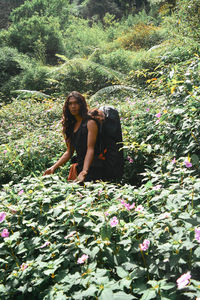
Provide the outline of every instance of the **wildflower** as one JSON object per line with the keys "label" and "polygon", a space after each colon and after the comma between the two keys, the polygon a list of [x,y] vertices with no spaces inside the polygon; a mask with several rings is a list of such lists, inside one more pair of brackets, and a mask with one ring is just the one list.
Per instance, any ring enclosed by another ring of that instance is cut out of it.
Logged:
{"label": "wildflower", "polygon": [[22,265],[20,267],[23,272],[28,266],[28,264],[24,263],[22,263]]}
{"label": "wildflower", "polygon": [[127,156],[129,163],[133,163],[133,159],[129,156]]}
{"label": "wildflower", "polygon": [[149,112],[150,110],[150,108],[146,108],[146,111]]}
{"label": "wildflower", "polygon": [[110,222],[111,227],[113,227],[117,226],[117,225],[119,222],[116,216],[114,216]]}
{"label": "wildflower", "polygon": [[159,118],[161,117],[161,113],[160,112],[155,115],[158,119]]}
{"label": "wildflower", "polygon": [[172,161],[173,164],[177,163],[176,162],[176,158],[174,157]]}
{"label": "wildflower", "polygon": [[41,246],[40,248],[43,248],[49,245],[50,243],[51,242],[47,241],[42,245]]}
{"label": "wildflower", "polygon": [[192,163],[188,160],[190,159],[186,159],[184,162],[186,167],[188,168],[192,167]]}
{"label": "wildflower", "polygon": [[141,251],[145,251],[148,250],[150,243],[150,241],[146,239],[145,239],[142,244],[139,245],[141,250]]}
{"label": "wildflower", "polygon": [[0,223],[1,223],[5,220],[6,216],[6,213],[4,212],[0,212]]}
{"label": "wildflower", "polygon": [[68,239],[70,237],[72,237],[76,232],[77,231],[73,231],[66,236],[63,238]]}
{"label": "wildflower", "polygon": [[121,205],[122,203],[124,206],[125,202],[122,198],[120,201],[121,201]]}
{"label": "wildflower", "polygon": [[157,125],[160,121],[160,119],[158,119],[155,124]]}
{"label": "wildflower", "polygon": [[105,212],[105,214],[104,212],[105,216],[109,216],[109,212]]}
{"label": "wildflower", "polygon": [[4,150],[4,154],[5,154],[9,151],[6,150]]}
{"label": "wildflower", "polygon": [[195,238],[200,244],[200,227],[196,227],[198,228],[195,228]]}
{"label": "wildflower", "polygon": [[7,229],[3,229],[3,231],[1,233],[1,237],[5,238],[9,237],[9,231]]}
{"label": "wildflower", "polygon": [[144,210],[144,207],[141,205],[140,205],[134,209],[136,210],[134,211],[141,212]]}
{"label": "wildflower", "polygon": [[98,196],[100,196],[102,194],[103,190],[99,190],[98,192]]}
{"label": "wildflower", "polygon": [[23,188],[22,191],[21,189],[18,193],[18,195],[22,195],[24,192]]}
{"label": "wildflower", "polygon": [[189,281],[191,277],[190,272],[188,272],[180,276],[177,280],[178,289],[182,289],[183,288],[189,284]]}
{"label": "wildflower", "polygon": [[161,185],[157,185],[153,187],[153,190],[158,190],[163,186]]}
{"label": "wildflower", "polygon": [[134,202],[131,206],[129,203],[124,203],[124,206],[128,209],[126,210],[130,210],[134,208],[135,208],[135,204]]}
{"label": "wildflower", "polygon": [[77,262],[78,264],[82,264],[88,259],[88,255],[84,254],[79,258],[78,258]]}

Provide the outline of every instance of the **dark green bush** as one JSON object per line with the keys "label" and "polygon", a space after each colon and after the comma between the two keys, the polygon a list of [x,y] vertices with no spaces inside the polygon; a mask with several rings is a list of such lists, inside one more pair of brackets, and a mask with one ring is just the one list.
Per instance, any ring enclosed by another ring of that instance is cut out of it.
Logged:
{"label": "dark green bush", "polygon": [[45,51],[47,63],[55,64],[57,60],[55,56],[56,52],[61,54],[64,53],[62,34],[60,30],[60,26],[58,21],[59,20],[53,17],[40,16],[35,14],[28,19],[22,19],[17,23],[13,23],[9,28],[7,32],[7,43],[12,47],[17,48],[20,52],[28,54],[33,57],[35,53],[35,44],[37,41],[41,41],[45,47]]}

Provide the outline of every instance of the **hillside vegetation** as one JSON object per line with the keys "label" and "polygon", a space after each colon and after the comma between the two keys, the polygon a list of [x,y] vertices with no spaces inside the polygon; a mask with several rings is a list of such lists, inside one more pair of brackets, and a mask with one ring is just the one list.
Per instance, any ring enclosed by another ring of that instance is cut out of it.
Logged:
{"label": "hillside vegetation", "polygon": [[[200,72],[199,19],[200,5],[198,0],[166,1],[159,0],[139,1],[122,1],[106,0],[103,8],[93,1],[34,0],[22,2],[11,12],[9,28],[0,30],[0,124],[1,155],[0,160],[0,263],[0,299],[7,300],[39,299],[49,300],[82,299],[119,300],[123,299],[196,300],[200,299],[200,196]],[[86,183],[83,187],[76,183],[68,183],[66,179],[69,171],[70,163],[58,169],[54,175],[42,177],[44,170],[56,162],[66,149],[61,130],[62,108],[66,95],[74,89],[84,94],[90,107],[99,107],[103,105],[111,105],[117,108],[121,118],[125,164],[124,177],[119,185],[106,182]]]}

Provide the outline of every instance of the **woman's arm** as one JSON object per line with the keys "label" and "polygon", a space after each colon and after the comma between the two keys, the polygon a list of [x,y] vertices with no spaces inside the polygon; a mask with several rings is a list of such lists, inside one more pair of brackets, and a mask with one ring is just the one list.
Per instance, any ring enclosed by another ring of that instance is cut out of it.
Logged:
{"label": "woman's arm", "polygon": [[95,145],[97,137],[98,131],[98,127],[95,121],[93,120],[89,120],[87,124],[88,131],[87,146],[87,150],[86,155],[84,161],[83,169],[79,174],[77,180],[82,182],[83,181],[84,181],[94,157],[94,153]]}
{"label": "woman's arm", "polygon": [[69,161],[69,160],[73,154],[74,150],[70,143],[67,143],[67,150],[61,157],[52,167],[48,169],[44,172],[43,176],[52,174],[54,173],[56,169],[64,164]]}

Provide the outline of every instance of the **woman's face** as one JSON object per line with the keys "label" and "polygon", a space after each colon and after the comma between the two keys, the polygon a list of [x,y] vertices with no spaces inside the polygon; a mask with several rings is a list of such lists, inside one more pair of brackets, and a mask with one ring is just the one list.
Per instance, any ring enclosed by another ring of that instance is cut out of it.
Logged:
{"label": "woman's face", "polygon": [[72,96],[72,97],[69,98],[68,104],[68,108],[70,112],[73,116],[75,116],[79,115],[80,111],[80,104],[79,104],[77,99],[76,98]]}

